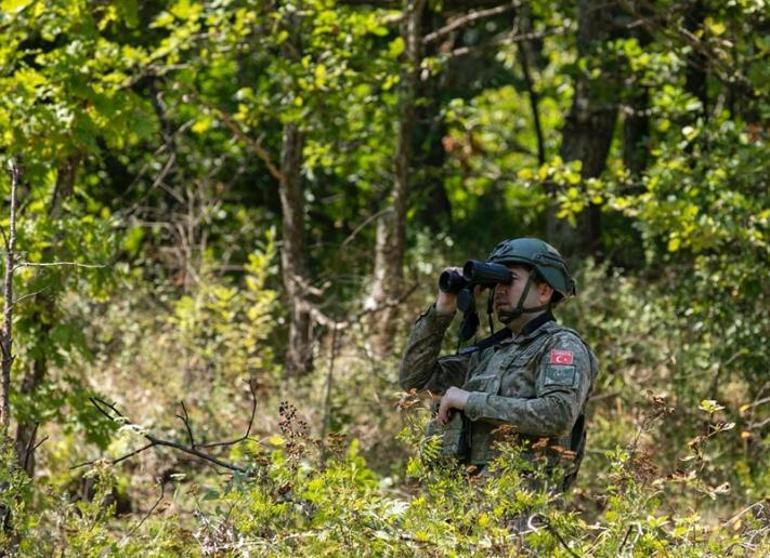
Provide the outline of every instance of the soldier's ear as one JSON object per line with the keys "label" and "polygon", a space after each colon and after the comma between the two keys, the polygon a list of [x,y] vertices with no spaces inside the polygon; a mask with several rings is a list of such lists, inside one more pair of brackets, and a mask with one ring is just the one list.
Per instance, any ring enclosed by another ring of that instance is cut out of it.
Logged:
{"label": "soldier's ear", "polygon": [[541,282],[537,283],[537,287],[540,303],[543,304],[550,302],[554,292],[554,290],[547,282]]}

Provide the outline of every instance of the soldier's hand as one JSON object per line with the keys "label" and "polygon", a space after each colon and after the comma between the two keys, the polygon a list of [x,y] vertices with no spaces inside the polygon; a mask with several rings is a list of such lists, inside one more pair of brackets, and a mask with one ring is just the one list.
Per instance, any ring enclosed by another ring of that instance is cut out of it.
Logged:
{"label": "soldier's hand", "polygon": [[[457,293],[448,293],[439,289],[436,304],[436,312],[441,315],[447,315],[454,314],[457,309]],[[462,268],[458,267],[447,267],[441,271],[443,272],[452,271],[462,274]]]}
{"label": "soldier's hand", "polygon": [[463,410],[470,394],[471,393],[456,387],[450,387],[443,396],[441,400],[437,417],[440,424],[445,425],[449,422],[450,414],[453,409]]}

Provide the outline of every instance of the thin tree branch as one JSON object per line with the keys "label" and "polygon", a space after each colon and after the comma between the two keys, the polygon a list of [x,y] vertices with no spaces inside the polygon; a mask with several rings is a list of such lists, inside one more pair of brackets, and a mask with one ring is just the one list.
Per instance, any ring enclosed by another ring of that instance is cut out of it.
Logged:
{"label": "thin tree branch", "polygon": [[[544,136],[541,123],[539,109],[539,96],[534,86],[530,68],[530,41],[524,39],[517,49],[528,94],[537,141],[538,164],[541,166],[545,163],[545,145]],[[521,19],[524,32],[530,32],[529,10],[526,7]]]}
{"label": "thin tree branch", "polygon": [[[152,442],[134,451],[124,455],[112,461],[110,464],[115,465],[136,455],[156,445]],[[92,464],[97,461],[94,461],[87,464]]]}
{"label": "thin tree branch", "polygon": [[50,438],[48,435],[45,435],[32,449],[33,454],[42,444]]}
{"label": "thin tree branch", "polygon": [[139,522],[128,531],[123,539],[125,540],[131,537],[143,524],[152,514],[157,508],[159,506],[165,495],[165,483],[161,481],[160,483],[161,489],[161,493],[157,500],[153,505],[144,515]]}
{"label": "thin tree branch", "polygon": [[[169,447],[211,463],[223,468],[246,474],[249,473],[247,469],[230,463],[192,447],[158,437],[145,431],[140,433],[149,443],[142,447],[118,458],[110,462],[114,465],[118,463],[156,446]],[[125,425],[128,421],[127,417],[123,414],[112,404],[98,397],[89,397],[91,402],[102,415],[115,422]],[[91,461],[71,467],[72,469],[95,463],[97,461]]]}
{"label": "thin tree branch", "polygon": [[581,558],[581,556],[572,550],[555,527],[551,523],[546,517],[540,516],[544,523],[548,531],[556,538],[559,543],[569,554],[575,558]]}
{"label": "thin tree branch", "polygon": [[424,45],[428,45],[460,28],[473,23],[479,20],[496,16],[515,9],[519,5],[516,3],[511,3],[506,5],[498,6],[484,10],[472,11],[464,16],[453,20],[445,26],[425,36],[422,41]]}
{"label": "thin tree branch", "polygon": [[195,98],[199,102],[208,109],[216,114],[230,131],[263,161],[271,175],[283,185],[286,181],[286,175],[276,166],[267,150],[263,147],[259,141],[249,136],[243,129],[239,123],[234,120],[232,116],[225,111],[214,104],[200,97],[196,91],[189,87],[183,86],[185,91]]}
{"label": "thin tree branch", "polygon": [[14,307],[22,301],[36,296],[48,290],[48,288],[44,288],[37,291],[31,292],[26,294],[19,297],[14,300],[13,305]]}
{"label": "thin tree branch", "polygon": [[441,56],[448,58],[453,58],[467,55],[473,52],[483,51],[487,49],[501,45],[508,45],[518,43],[524,41],[530,41],[544,38],[550,36],[564,35],[569,30],[569,26],[563,25],[547,31],[523,33],[517,34],[510,32],[501,33],[484,42],[477,45],[460,47]]}
{"label": "thin tree branch", "polygon": [[183,415],[176,415],[183,423],[187,431],[190,445],[190,447],[194,449],[195,447],[194,439],[191,426],[189,420],[189,416],[185,405],[183,399],[180,403],[183,413]]}
{"label": "thin tree branch", "polygon": [[368,217],[354,229],[346,239],[342,243],[340,247],[343,248],[347,246],[354,238],[364,227],[378,218],[385,213],[393,209],[389,207],[387,207],[379,211]]}
{"label": "thin tree branch", "polygon": [[[90,397],[89,400],[96,406],[97,410],[108,418],[117,422],[121,422],[116,420],[118,418],[123,419],[124,424],[127,420],[127,417],[117,410],[115,406],[99,398],[95,397]],[[115,417],[114,417],[104,410],[104,407],[107,407],[115,413]]]}
{"label": "thin tree branch", "polygon": [[145,437],[156,445],[161,446],[170,447],[212,463],[221,467],[237,472],[244,473],[244,474],[249,473],[247,469],[224,461],[208,454],[172,441],[161,439],[146,433]]}
{"label": "thin tree branch", "polygon": [[207,448],[231,445],[244,441],[249,438],[253,426],[253,422],[255,418],[257,406],[257,402],[256,385],[254,381],[249,381],[249,388],[252,400],[252,404],[251,413],[246,432],[242,437],[230,441],[218,442],[212,442],[198,445],[198,447]]}
{"label": "thin tree branch", "polygon": [[69,262],[57,261],[55,262],[20,262],[13,267],[13,272],[20,268],[33,267],[58,267],[69,266],[83,268],[96,269],[107,268],[108,264],[85,264],[77,262]]}
{"label": "thin tree branch", "polygon": [[420,284],[415,283],[397,298],[388,300],[376,306],[364,309],[350,316],[344,321],[337,320],[328,316],[319,308],[308,300],[304,300],[297,303],[302,305],[303,309],[310,313],[314,321],[321,325],[331,328],[337,326],[340,330],[345,329],[358,322],[367,315],[379,312],[385,309],[399,306],[414,293]]}
{"label": "thin tree branch", "polygon": [[766,501],[762,501],[756,502],[738,512],[731,517],[729,519],[722,523],[722,528],[726,528],[730,524],[736,521],[748,512],[757,507],[762,507]]}
{"label": "thin tree branch", "polygon": [[337,339],[338,327],[336,323],[333,325],[332,335],[330,361],[327,375],[325,401],[324,402],[324,411],[321,435],[320,439],[321,447],[321,463],[325,464],[327,456],[326,435],[328,430],[331,413],[331,398],[333,383],[333,379],[335,360],[337,348]]}
{"label": "thin tree branch", "polygon": [[[34,450],[32,447],[39,425],[36,421],[33,426],[33,430],[29,438],[27,446],[25,449],[25,452],[23,462],[23,468],[25,471],[28,470],[28,465],[30,457]],[[39,446],[35,446],[35,450],[36,448]]]}
{"label": "thin tree branch", "polygon": [[625,546],[629,536],[630,536],[631,530],[632,532],[633,525],[629,525],[628,529],[627,529],[623,539],[620,546],[619,545],[618,552],[619,554]]}
{"label": "thin tree branch", "polygon": [[762,428],[767,425],[770,424],[770,418],[768,418],[758,422],[753,422],[747,425],[747,430],[758,429]]}

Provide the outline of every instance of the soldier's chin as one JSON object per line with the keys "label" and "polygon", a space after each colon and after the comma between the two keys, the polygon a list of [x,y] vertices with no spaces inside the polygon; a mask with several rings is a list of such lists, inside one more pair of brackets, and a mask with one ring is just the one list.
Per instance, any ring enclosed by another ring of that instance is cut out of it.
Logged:
{"label": "soldier's chin", "polygon": [[502,306],[495,309],[496,316],[499,322],[506,325],[510,324],[513,321],[521,316],[521,312],[517,312],[509,309],[508,305]]}

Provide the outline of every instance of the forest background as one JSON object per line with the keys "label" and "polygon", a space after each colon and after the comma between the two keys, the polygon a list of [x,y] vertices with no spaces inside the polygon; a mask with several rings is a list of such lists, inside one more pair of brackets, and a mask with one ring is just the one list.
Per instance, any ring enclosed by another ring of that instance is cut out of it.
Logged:
{"label": "forest background", "polygon": [[[3,0],[0,4],[0,129],[3,304],[0,434],[5,439],[0,477],[0,553],[25,556],[460,555],[647,556],[762,555],[770,551],[768,515],[770,408],[768,286],[770,59],[770,7],[765,0],[513,0],[295,0],[138,1]],[[521,481],[515,447],[506,447],[495,477],[469,478],[420,441],[427,403],[397,387],[397,365],[408,326],[433,298],[441,268],[484,256],[501,238],[545,237],[569,257],[580,294],[557,311],[560,320],[582,332],[602,362],[590,405],[588,454],[576,486],[562,503]]]}

